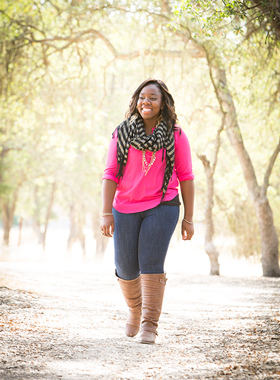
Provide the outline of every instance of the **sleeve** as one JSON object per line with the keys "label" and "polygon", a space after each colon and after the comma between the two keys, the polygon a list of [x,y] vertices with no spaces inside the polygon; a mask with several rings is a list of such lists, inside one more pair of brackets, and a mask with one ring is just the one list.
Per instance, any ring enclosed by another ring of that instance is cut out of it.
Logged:
{"label": "sleeve", "polygon": [[175,132],[175,168],[177,175],[178,179],[180,182],[194,179],[194,176],[192,168],[192,164],[190,144],[186,135],[182,129]]}
{"label": "sleeve", "polygon": [[101,180],[106,179],[112,180],[118,184],[119,182],[119,178],[117,178],[117,171],[118,173],[117,166],[118,168],[117,159],[117,132],[115,131],[110,142],[109,148],[108,150],[106,166]]}

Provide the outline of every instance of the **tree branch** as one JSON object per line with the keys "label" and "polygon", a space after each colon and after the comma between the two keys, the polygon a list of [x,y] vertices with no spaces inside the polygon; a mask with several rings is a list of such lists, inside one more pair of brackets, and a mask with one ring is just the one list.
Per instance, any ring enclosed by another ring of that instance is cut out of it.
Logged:
{"label": "tree branch", "polygon": [[280,137],[277,145],[271,157],[265,174],[263,183],[261,187],[261,194],[265,196],[266,195],[269,184],[269,179],[273,169],[275,162],[280,151]]}
{"label": "tree branch", "polygon": [[[36,43],[45,44],[59,51],[63,50],[70,46],[71,44],[85,41],[90,38],[89,34],[97,38],[99,38],[104,42],[115,58],[120,59],[127,60],[131,60],[136,58],[142,55],[159,55],[172,58],[182,58],[183,52],[179,50],[172,50],[150,49],[146,49],[143,51],[139,51],[139,50],[125,54],[123,53],[119,53],[107,37],[102,33],[93,29],[89,29],[78,33],[74,36],[69,36],[65,37],[57,36],[49,38],[39,39],[32,39],[26,38],[31,43]],[[198,50],[195,45],[189,52],[193,57],[197,57],[199,54]],[[52,43],[57,41],[64,41],[68,43],[60,47],[59,47]]]}
{"label": "tree branch", "polygon": [[220,127],[217,131],[215,142],[214,156],[214,160],[211,169],[212,175],[214,175],[217,163],[219,150],[220,148],[221,143],[221,139],[220,137],[221,133],[224,129],[225,122],[226,118],[226,114],[224,111],[223,114]]}
{"label": "tree branch", "polygon": [[197,153],[197,157],[201,160],[206,171],[207,169],[210,173],[211,171],[210,168],[211,170],[210,162],[206,156],[207,155],[201,154],[201,155]]}
{"label": "tree branch", "polygon": [[210,76],[217,99],[218,102],[222,111],[225,115],[225,123],[227,127],[227,133],[231,143],[237,153],[248,188],[251,196],[254,199],[260,195],[260,190],[252,161],[245,147],[239,125],[234,102],[227,85],[227,81],[225,72],[219,65],[216,59],[214,51],[212,58],[206,49],[207,64],[208,62]]}

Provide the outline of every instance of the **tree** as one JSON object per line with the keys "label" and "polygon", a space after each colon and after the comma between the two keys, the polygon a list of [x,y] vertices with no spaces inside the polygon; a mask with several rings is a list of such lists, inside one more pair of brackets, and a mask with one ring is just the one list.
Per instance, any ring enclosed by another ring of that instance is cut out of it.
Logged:
{"label": "tree", "polygon": [[198,157],[201,161],[203,165],[205,173],[206,179],[207,192],[206,196],[205,215],[205,251],[209,257],[210,263],[210,275],[220,275],[219,253],[213,241],[214,233],[213,207],[214,203],[214,176],[218,158],[219,151],[221,143],[220,136],[224,128],[226,114],[222,111],[222,119],[220,128],[217,131],[216,137],[214,143],[213,163],[212,164],[205,154],[198,154]]}
{"label": "tree", "polygon": [[224,70],[220,68],[212,53],[211,56],[207,52],[207,59],[209,66],[210,74],[217,98],[226,115],[226,119],[227,133],[231,143],[236,152],[240,162],[249,193],[254,203],[258,219],[261,237],[262,249],[262,259],[263,275],[269,277],[280,277],[279,260],[279,253],[278,248],[279,242],[273,219],[273,213],[267,197],[267,191],[269,184],[269,179],[274,165],[280,150],[280,139],[271,155],[267,168],[265,172],[262,185],[259,185],[251,159],[245,147],[240,128],[239,128],[237,115],[233,99],[227,85],[227,82]]}
{"label": "tree", "polygon": [[[267,196],[267,191],[269,184],[269,179],[280,149],[280,139],[271,154],[267,168],[265,172],[262,185],[259,185],[257,179],[254,167],[252,161],[244,144],[241,131],[239,126],[235,103],[228,86],[226,72],[223,66],[222,60],[214,40],[201,42],[193,37],[187,21],[181,12],[178,29],[182,32],[184,30],[193,48],[194,45],[198,51],[206,58],[209,69],[209,73],[215,94],[219,105],[225,116],[225,124],[227,134],[232,145],[235,150],[240,163],[249,193],[254,203],[259,224],[262,246],[262,258],[263,276],[276,277],[280,276],[279,261],[278,238],[273,219],[273,214]],[[191,2],[187,2],[187,15],[191,13]]]}

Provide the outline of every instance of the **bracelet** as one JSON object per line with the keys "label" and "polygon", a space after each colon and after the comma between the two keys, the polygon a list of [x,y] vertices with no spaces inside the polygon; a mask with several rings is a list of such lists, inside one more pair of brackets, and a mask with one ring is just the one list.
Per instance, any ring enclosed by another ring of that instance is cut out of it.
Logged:
{"label": "bracelet", "polygon": [[193,222],[188,221],[185,219],[182,220],[189,224],[193,225]]}
{"label": "bracelet", "polygon": [[113,216],[113,213],[104,213],[102,216],[102,217],[107,216]]}

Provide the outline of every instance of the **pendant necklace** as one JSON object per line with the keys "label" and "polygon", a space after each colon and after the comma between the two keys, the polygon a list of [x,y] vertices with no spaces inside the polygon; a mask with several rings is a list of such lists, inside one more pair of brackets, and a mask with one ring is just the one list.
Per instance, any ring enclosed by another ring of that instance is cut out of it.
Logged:
{"label": "pendant necklace", "polygon": [[154,163],[156,158],[156,154],[157,153],[153,152],[150,163],[147,162],[146,157],[146,153],[144,149],[142,152],[142,170],[145,174],[145,176],[146,176],[151,167]]}

